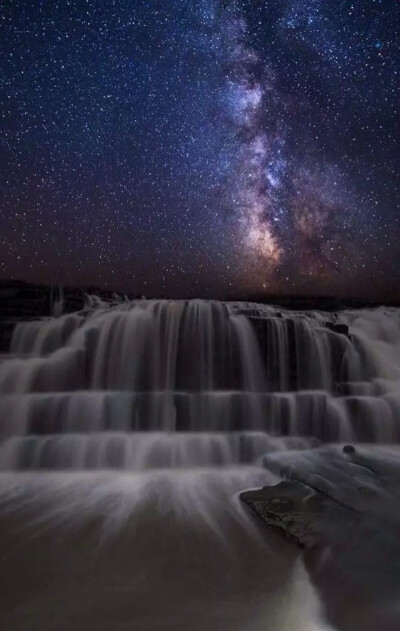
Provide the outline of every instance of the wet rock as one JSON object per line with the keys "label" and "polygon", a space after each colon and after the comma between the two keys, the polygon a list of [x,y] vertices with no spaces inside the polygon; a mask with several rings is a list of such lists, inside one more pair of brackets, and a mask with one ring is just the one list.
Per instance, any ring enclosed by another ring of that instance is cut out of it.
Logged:
{"label": "wet rock", "polygon": [[316,449],[289,453],[269,454],[264,457],[264,466],[285,479],[300,482],[329,497],[334,501],[350,510],[356,510],[364,514],[372,516],[392,525],[400,526],[400,449],[395,446],[389,447],[344,445],[353,448],[344,452],[343,447],[326,446]]}
{"label": "wet rock", "polygon": [[[86,287],[61,287],[49,285],[39,285],[22,281],[0,280],[0,353],[8,353],[13,330],[18,322],[35,320],[49,317],[53,315],[59,315],[54,313],[54,300],[62,298],[62,313],[71,313],[83,310],[85,303],[85,295],[92,294],[107,302],[116,298],[115,292],[103,290],[94,286]],[[138,298],[134,294],[130,298]]]}
{"label": "wet rock", "polygon": [[321,514],[325,500],[323,496],[315,492],[309,487],[301,483],[284,481],[275,486],[266,486],[261,489],[241,493],[240,498],[265,524],[281,532],[287,537],[303,548],[311,548],[321,540],[317,516]]}
{"label": "wet rock", "polygon": [[342,335],[349,336],[349,327],[345,324],[339,323],[325,322],[325,327],[334,332]]}
{"label": "wet rock", "polygon": [[[390,631],[398,627],[399,618],[392,605],[400,600],[400,539],[398,535],[400,524],[400,464],[399,451],[394,448],[369,448],[347,445],[354,448],[345,454],[343,448],[323,448],[291,455],[285,454],[264,458],[269,469],[277,472],[280,459],[280,474],[288,479],[275,486],[242,493],[240,498],[265,525],[279,531],[303,550],[303,559],[313,582],[323,600],[328,617],[334,626],[345,631]],[[389,611],[384,622],[379,612]]]}

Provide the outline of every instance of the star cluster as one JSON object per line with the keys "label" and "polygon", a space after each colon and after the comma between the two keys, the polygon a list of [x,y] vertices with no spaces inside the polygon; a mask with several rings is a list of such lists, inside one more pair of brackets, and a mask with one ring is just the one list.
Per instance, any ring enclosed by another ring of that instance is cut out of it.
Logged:
{"label": "star cluster", "polygon": [[203,295],[224,297],[268,293],[303,293],[400,297],[399,126],[400,6],[391,0],[109,0],[43,0],[33,3],[5,0],[1,5],[2,72],[1,76],[0,277],[34,281],[107,286],[120,290],[168,296]]}

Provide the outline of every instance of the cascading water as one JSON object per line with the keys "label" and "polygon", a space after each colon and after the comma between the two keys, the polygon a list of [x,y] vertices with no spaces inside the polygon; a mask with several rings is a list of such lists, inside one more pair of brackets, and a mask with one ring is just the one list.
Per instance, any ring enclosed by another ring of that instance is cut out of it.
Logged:
{"label": "cascading water", "polygon": [[141,469],[144,463],[147,467],[228,464],[255,461],[269,446],[285,445],[285,437],[313,437],[326,441],[397,441],[400,437],[400,399],[398,386],[400,378],[400,318],[398,310],[381,310],[335,314],[295,313],[250,304],[207,302],[136,301],[16,326],[9,357],[0,364],[0,423],[3,438],[0,449],[0,465],[3,469],[26,468],[98,468]]}
{"label": "cascading water", "polygon": [[[64,620],[35,594],[18,613],[7,607],[7,630],[28,628],[21,621],[32,615],[40,629],[114,629],[195,630],[264,629],[285,630],[321,628],[318,600],[300,569],[293,565],[296,554],[281,541],[279,557],[271,547],[272,535],[265,542],[234,496],[246,488],[275,481],[261,466],[261,456],[267,452],[309,447],[320,441],[397,442],[400,437],[400,310],[385,308],[337,313],[297,312],[249,303],[225,303],[210,301],[138,301],[107,304],[90,298],[84,311],[15,326],[9,355],[3,357],[0,366],[0,496],[7,535],[1,545],[7,550],[18,511],[23,509],[39,530],[46,523],[51,547],[66,570],[56,570],[52,559],[46,554],[44,564],[61,586],[65,580],[73,603]],[[95,535],[88,535],[85,570],[73,550],[91,522],[102,524],[101,532],[114,540],[97,561]],[[104,599],[97,613],[84,615],[78,627],[73,621],[74,610],[82,612],[82,599],[75,585],[83,573],[89,599]],[[151,594],[163,592],[157,601],[163,615],[149,614]],[[75,533],[63,547],[55,534],[65,526]],[[177,605],[181,588],[192,614]],[[110,571],[116,591],[101,582]],[[293,613],[286,616],[283,602],[289,598]],[[28,571],[35,571],[35,562],[29,554]],[[115,565],[110,550],[114,548],[121,565]],[[12,603],[12,587],[4,587]],[[138,610],[128,609],[132,598]],[[176,578],[168,579],[168,566]],[[90,562],[98,568],[89,573]]]}

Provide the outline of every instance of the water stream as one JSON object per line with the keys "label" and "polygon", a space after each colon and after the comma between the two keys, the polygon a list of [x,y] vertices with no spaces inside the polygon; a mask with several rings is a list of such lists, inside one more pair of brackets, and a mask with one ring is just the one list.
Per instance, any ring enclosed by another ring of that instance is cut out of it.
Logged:
{"label": "water stream", "polygon": [[9,354],[0,359],[0,512],[2,531],[0,550],[4,577],[1,581],[3,630],[151,631],[314,631],[331,629],[324,619],[323,607],[293,547],[277,535],[259,528],[238,502],[239,491],[278,481],[260,465],[263,453],[305,449],[322,442],[396,443],[400,439],[400,310],[385,308],[334,313],[292,311],[249,303],[225,303],[210,301],[128,301],[105,304],[91,297],[84,311],[16,325]]}

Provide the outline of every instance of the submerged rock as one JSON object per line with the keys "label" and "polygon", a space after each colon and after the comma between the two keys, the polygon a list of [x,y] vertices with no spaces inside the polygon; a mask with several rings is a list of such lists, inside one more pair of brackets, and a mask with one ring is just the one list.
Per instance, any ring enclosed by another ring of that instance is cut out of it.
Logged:
{"label": "submerged rock", "polygon": [[354,446],[350,445],[345,445],[343,448],[343,453],[349,454],[351,453],[352,455],[356,451]]}

